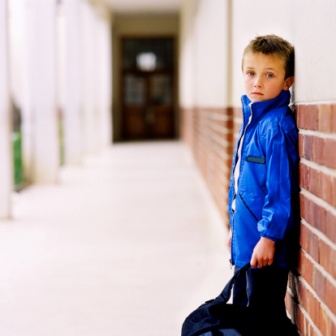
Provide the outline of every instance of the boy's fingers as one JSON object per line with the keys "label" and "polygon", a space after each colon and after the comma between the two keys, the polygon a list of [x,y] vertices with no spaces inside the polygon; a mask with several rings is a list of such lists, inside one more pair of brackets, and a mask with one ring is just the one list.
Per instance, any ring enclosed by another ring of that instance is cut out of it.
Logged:
{"label": "boy's fingers", "polygon": [[254,268],[257,266],[257,261],[254,255],[253,254],[250,262],[251,267]]}

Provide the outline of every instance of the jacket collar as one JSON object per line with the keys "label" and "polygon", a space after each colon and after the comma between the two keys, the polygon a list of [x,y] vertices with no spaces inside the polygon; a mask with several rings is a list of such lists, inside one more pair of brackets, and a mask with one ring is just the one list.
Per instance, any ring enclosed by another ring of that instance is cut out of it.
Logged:
{"label": "jacket collar", "polygon": [[247,95],[243,95],[242,98],[242,102],[243,112],[244,116],[250,115],[251,111],[251,107],[253,110],[253,119],[257,118],[263,114],[266,113],[271,110],[289,106],[290,100],[290,91],[286,90],[282,90],[278,96],[272,99],[259,102],[251,102]]}

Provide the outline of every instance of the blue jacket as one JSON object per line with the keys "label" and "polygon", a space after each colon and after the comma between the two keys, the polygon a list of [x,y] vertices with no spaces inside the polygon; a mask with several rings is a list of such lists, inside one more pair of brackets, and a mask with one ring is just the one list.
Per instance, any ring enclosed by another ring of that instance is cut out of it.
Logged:
{"label": "blue jacket", "polygon": [[[254,247],[262,236],[276,241],[276,250],[274,263],[282,267],[289,267],[289,235],[295,221],[293,200],[297,200],[298,190],[298,155],[297,151],[298,131],[291,111],[288,106],[290,98],[290,91],[282,91],[276,98],[265,101],[251,103],[247,96],[242,96],[243,122],[233,158],[228,199],[228,207],[232,232],[232,240],[231,245],[232,251],[231,258],[234,265],[241,267],[250,261]],[[252,119],[246,130],[242,146],[240,172],[238,183],[238,191],[235,195],[233,173],[237,159],[236,155],[238,144],[252,112]],[[232,210],[232,202],[235,198],[235,211]]]}

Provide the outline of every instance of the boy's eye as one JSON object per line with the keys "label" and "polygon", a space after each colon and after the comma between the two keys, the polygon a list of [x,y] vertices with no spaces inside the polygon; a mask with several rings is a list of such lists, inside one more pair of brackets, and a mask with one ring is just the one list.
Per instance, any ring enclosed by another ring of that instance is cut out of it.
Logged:
{"label": "boy's eye", "polygon": [[249,76],[254,76],[255,73],[252,71],[247,71],[246,75],[247,74]]}
{"label": "boy's eye", "polygon": [[267,76],[265,77],[269,78],[273,78],[275,76],[271,73],[269,73],[265,75]]}

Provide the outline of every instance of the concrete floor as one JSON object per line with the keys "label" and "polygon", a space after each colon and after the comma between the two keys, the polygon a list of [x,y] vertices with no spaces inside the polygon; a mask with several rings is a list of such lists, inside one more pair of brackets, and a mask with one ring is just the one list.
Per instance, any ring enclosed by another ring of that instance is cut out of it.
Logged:
{"label": "concrete floor", "polygon": [[118,144],[86,159],[82,166],[62,168],[59,186],[33,186],[14,196],[14,220],[0,222],[0,336],[169,336],[180,335],[181,324],[186,315],[206,300],[215,296],[220,292],[232,273],[228,261],[229,257],[225,247],[226,233],[210,197],[186,147],[178,142]]}

